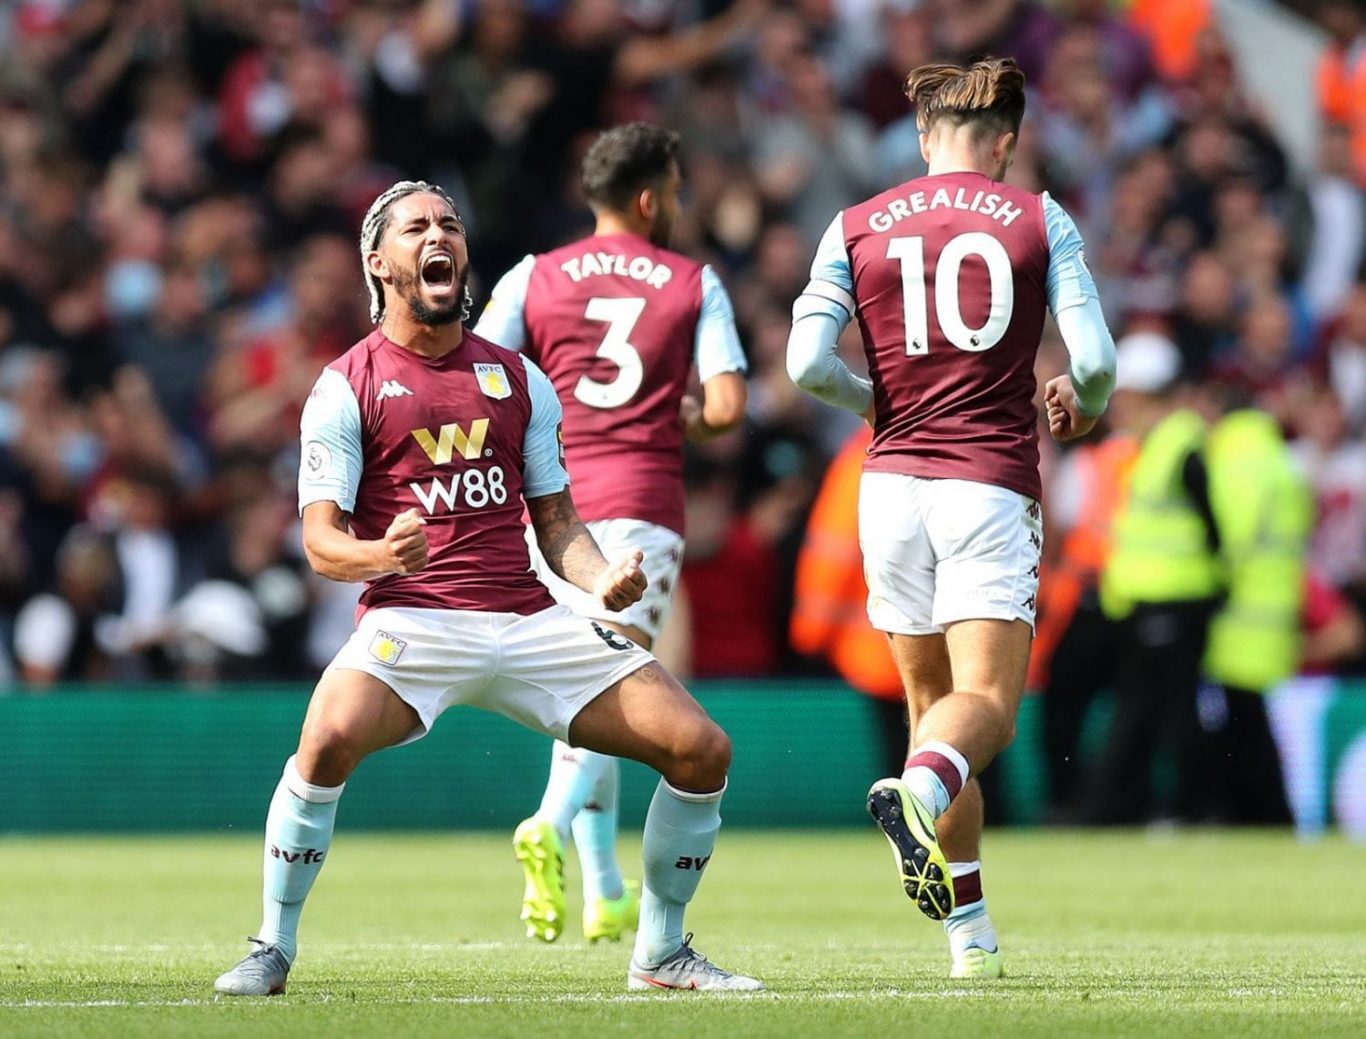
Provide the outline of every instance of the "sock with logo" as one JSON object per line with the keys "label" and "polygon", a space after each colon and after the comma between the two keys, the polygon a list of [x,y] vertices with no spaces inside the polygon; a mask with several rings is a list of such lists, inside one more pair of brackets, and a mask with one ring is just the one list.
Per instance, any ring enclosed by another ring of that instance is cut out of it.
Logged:
{"label": "sock with logo", "polygon": [[284,772],[271,801],[266,824],[264,864],[263,919],[257,938],[274,946],[292,963],[297,952],[297,929],[304,902],[321,868],[331,840],[338,801],[345,786],[325,787],[306,783],[297,770],[295,757],[291,756],[285,764]]}
{"label": "sock with logo", "polygon": [[616,842],[618,823],[619,765],[617,759],[608,757],[607,763],[582,810],[573,819],[572,830],[583,876],[583,895],[586,904],[598,898],[615,899],[623,894],[622,878],[616,856]]}
{"label": "sock with logo", "polygon": [[944,813],[967,781],[969,769],[968,762],[962,754],[950,745],[940,742],[930,742],[918,746],[906,761],[902,779],[911,792],[937,818]]}
{"label": "sock with logo", "polygon": [[977,947],[989,952],[998,951],[997,938],[982,892],[979,859],[968,862],[950,862],[949,866],[954,886],[955,908],[942,923],[948,937],[952,954],[956,959],[968,948]]}
{"label": "sock with logo", "polygon": [[587,803],[599,779],[615,762],[610,756],[579,748],[574,748],[557,739],[553,748],[550,775],[535,817],[553,823],[563,841],[567,841],[570,835],[572,821]]}
{"label": "sock with logo", "polygon": [[678,790],[661,778],[651,803],[643,831],[644,880],[633,960],[642,966],[656,966],[682,946],[684,910],[695,894],[704,869],[710,860],[721,821],[719,806],[725,788],[709,793],[695,793]]}

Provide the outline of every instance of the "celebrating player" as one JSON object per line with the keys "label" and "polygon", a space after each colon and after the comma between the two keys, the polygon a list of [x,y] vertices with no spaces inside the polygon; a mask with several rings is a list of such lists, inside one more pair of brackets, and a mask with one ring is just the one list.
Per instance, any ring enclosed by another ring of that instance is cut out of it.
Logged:
{"label": "celebrating player", "polygon": [[405,180],[376,198],[362,224],[360,247],[377,329],[322,372],[304,408],[299,486],[305,551],[315,571],[334,580],[365,581],[357,630],[322,675],[306,713],[297,753],[288,760],[270,806],[265,835],[263,920],[254,952],[216,980],[217,991],[240,996],[284,992],[304,900],[328,855],[338,799],[350,774],[367,753],[421,737],[451,704],[476,704],[572,744],[641,760],[662,773],[644,828],[645,888],[651,907],[628,972],[628,988],[761,989],[760,982],[721,970],[691,949],[681,923],[714,846],[731,747],[725,734],[648,652],[555,603],[530,569],[522,515],[524,499],[540,550],[552,571],[613,611],[638,602],[647,587],[638,550],[607,563],[574,508],[559,448],[561,409],[551,384],[534,364],[465,330],[469,264],[463,228],[451,199],[437,186]]}
{"label": "celebrating player", "polygon": [[[607,131],[590,148],[581,167],[581,187],[597,219],[594,235],[546,254],[527,257],[500,280],[475,331],[483,338],[526,353],[554,384],[564,409],[565,449],[577,507],[601,549],[609,555],[639,546],[649,584],[642,600],[616,613],[556,574],[533,545],[535,570],[559,601],[650,649],[673,602],[683,555],[682,437],[705,441],[739,424],[746,406],[745,364],[728,295],[712,270],[665,248],[679,210],[680,176],[677,134],[639,122]],[[616,940],[634,921],[638,906],[616,862],[618,764],[614,758],[556,741],[550,777],[539,808],[514,834],[514,851],[523,865],[526,883],[522,911],[530,935],[553,942],[564,928],[563,842],[572,830],[583,869],[585,937]],[[685,393],[694,359],[702,387],[702,402]]]}
{"label": "celebrating player", "polygon": [[[928,173],[837,214],[818,247],[809,284],[795,304],[787,365],[794,381],[821,399],[864,415],[875,428],[860,487],[860,539],[868,579],[870,620],[889,636],[908,699],[911,751],[902,776],[873,784],[867,807],[890,841],[905,890],[928,917],[945,921],[956,977],[999,977],[1002,959],[981,892],[979,847],[984,809],[975,775],[1012,741],[1032,637],[1042,533],[1033,367],[1046,307],[1052,311],[1070,355],[1070,372],[1048,381],[1045,397],[1051,433],[1060,441],[1089,433],[1106,404],[1114,381],[1114,352],[1074,223],[1054,201],[1000,183],[1012,159],[1025,104],[1024,76],[1012,60],[988,59],[969,66],[930,64],[911,71],[904,88],[915,106]],[[855,314],[861,328],[871,380],[854,375],[836,356],[836,338]]]}

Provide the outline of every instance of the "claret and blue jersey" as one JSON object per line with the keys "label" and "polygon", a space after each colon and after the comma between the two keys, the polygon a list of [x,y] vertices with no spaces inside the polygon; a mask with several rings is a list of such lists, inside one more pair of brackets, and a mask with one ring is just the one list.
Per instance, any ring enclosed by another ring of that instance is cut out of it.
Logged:
{"label": "claret and blue jersey", "polygon": [[[1085,264],[1082,240],[1072,219],[1047,194],[1035,195],[971,171],[927,176],[896,187],[837,214],[819,244],[807,287],[794,310],[795,317],[825,313],[841,328],[855,317],[860,323],[872,383],[876,422],[867,469],[927,477],[969,479],[996,484],[1036,498],[1040,496],[1033,366],[1047,308],[1057,315],[1082,306],[1095,311],[1100,330],[1091,338],[1097,350],[1110,343],[1098,311],[1096,286]],[[1089,345],[1069,341],[1074,357]]]}
{"label": "claret and blue jersey", "polygon": [[439,359],[425,358],[393,343],[377,330],[324,370],[306,402],[301,421],[300,509],[319,501],[334,501],[350,518],[350,527],[358,539],[380,539],[395,516],[415,506],[424,517],[430,549],[430,564],[417,575],[387,575],[368,582],[360,600],[363,608],[401,605],[532,614],[553,602],[531,570],[524,534],[523,499],[558,493],[569,484],[560,446],[561,406],[546,376],[526,358],[487,342],[467,329],[460,347]]}

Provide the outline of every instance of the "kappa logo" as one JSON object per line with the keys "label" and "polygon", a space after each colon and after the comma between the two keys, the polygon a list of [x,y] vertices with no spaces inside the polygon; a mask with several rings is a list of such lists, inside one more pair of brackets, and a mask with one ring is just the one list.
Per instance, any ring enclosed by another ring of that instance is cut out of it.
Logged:
{"label": "kappa logo", "polygon": [[414,395],[412,391],[396,380],[383,380],[381,387],[376,396],[377,401],[389,398],[397,398],[406,395]]}
{"label": "kappa logo", "polygon": [[481,418],[471,421],[468,435],[457,422],[441,426],[435,438],[427,428],[412,430],[411,434],[434,464],[441,465],[449,463],[457,451],[465,460],[475,460],[483,454],[490,419]]}

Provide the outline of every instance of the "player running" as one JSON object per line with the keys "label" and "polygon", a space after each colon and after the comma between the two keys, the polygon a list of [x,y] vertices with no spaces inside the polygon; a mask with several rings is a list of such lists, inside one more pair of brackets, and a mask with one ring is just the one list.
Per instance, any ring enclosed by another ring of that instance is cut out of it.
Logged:
{"label": "player running", "polygon": [[[596,217],[595,234],[549,253],[525,258],[499,281],[475,331],[482,337],[528,355],[548,375],[563,405],[566,455],[578,510],[601,549],[609,556],[639,546],[649,584],[641,601],[617,613],[558,576],[533,545],[532,564],[557,601],[650,649],[670,609],[684,554],[682,441],[710,439],[739,425],[746,407],[745,363],[729,298],[712,269],[666,249],[679,208],[678,134],[638,122],[610,130],[599,137],[582,161],[580,186]],[[557,741],[541,805],[514,834],[514,850],[526,873],[522,915],[529,935],[553,942],[565,928],[563,844],[572,829],[583,871],[585,938],[618,940],[641,910],[616,861],[618,766],[615,758]],[[685,393],[694,360],[704,394],[701,402]],[[659,912],[646,898],[645,914]]]}
{"label": "player running", "polygon": [[731,748],[727,736],[648,652],[556,604],[530,569],[522,515],[524,501],[541,551],[553,571],[614,611],[638,602],[647,587],[638,550],[607,563],[574,508],[559,447],[560,405],[548,380],[534,364],[465,330],[469,264],[463,227],[448,194],[433,185],[404,181],[378,196],[363,221],[360,246],[377,329],[322,372],[303,410],[300,485],[304,548],[315,571],[334,580],[365,581],[357,630],[323,673],[309,705],[297,752],[287,762],[269,809],[265,834],[263,920],[254,951],[216,981],[217,991],[237,996],[283,993],[297,946],[297,926],[306,896],[328,855],[338,799],[350,774],[367,753],[422,737],[445,708],[464,703],[496,711],[537,731],[606,753],[639,759],[662,773],[644,828],[645,890],[658,912],[646,919],[628,973],[628,988],[762,989],[760,982],[724,971],[690,949],[681,921],[714,845]]}
{"label": "player running", "polygon": [[[1052,311],[1070,355],[1070,372],[1048,381],[1046,402],[1051,433],[1061,442],[1087,434],[1103,411],[1114,383],[1114,352],[1073,220],[1046,194],[1039,196],[1000,183],[1013,156],[1025,104],[1025,78],[1013,60],[988,59],[969,66],[930,64],[910,72],[904,89],[914,104],[929,173],[837,214],[818,247],[809,284],[795,304],[787,367],[795,382],[821,399],[864,415],[875,428],[860,487],[860,539],[868,582],[870,620],[888,634],[907,694],[911,751],[901,778],[882,779],[869,790],[868,808],[891,842],[905,891],[929,918],[944,920],[956,977],[1000,977],[1002,959],[981,892],[979,849],[984,809],[975,776],[1012,741],[1032,637],[1042,533],[1033,367],[1047,306]],[[836,338],[857,314],[871,379],[853,375],[836,355]]]}

